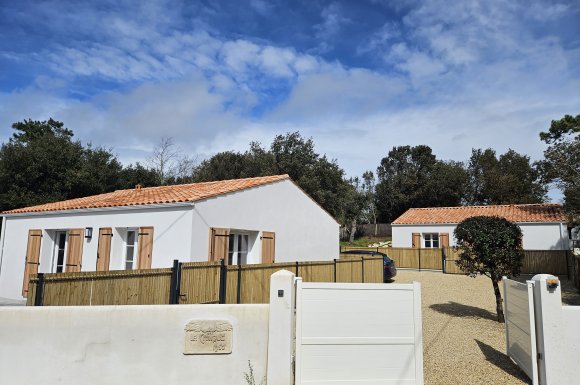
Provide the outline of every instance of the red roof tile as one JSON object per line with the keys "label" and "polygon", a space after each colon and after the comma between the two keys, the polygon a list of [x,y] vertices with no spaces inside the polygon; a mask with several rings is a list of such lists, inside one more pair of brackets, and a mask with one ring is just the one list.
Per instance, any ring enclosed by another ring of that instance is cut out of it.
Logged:
{"label": "red roof tile", "polygon": [[156,204],[184,202],[193,202],[216,196],[276,182],[282,180],[289,179],[288,174],[271,176],[198,183],[123,190],[119,190],[109,193],[34,206],[5,211],[1,214],[9,214],[42,212],[64,210],[85,209],[126,206]]}
{"label": "red roof tile", "polygon": [[455,224],[474,216],[497,216],[502,217],[514,222],[566,222],[567,220],[560,204],[516,204],[511,205],[472,206],[450,207],[422,208],[412,208],[408,210],[391,223],[394,225],[415,224],[441,224],[448,223]]}

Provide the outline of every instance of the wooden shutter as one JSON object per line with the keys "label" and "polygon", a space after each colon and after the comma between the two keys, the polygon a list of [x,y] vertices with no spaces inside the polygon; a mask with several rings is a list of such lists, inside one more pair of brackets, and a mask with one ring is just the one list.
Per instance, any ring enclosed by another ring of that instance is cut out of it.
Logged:
{"label": "wooden shutter", "polygon": [[262,240],[261,259],[262,263],[275,263],[275,233],[271,232],[263,231],[261,239]]}
{"label": "wooden shutter", "polygon": [[110,260],[111,242],[113,234],[112,232],[112,228],[100,228],[99,231],[98,247],[97,254],[96,271],[109,271]]}
{"label": "wooden shutter", "polygon": [[449,247],[449,233],[442,233],[439,235],[440,239],[440,246],[441,248],[445,248]]}
{"label": "wooden shutter", "polygon": [[421,237],[420,233],[412,233],[412,247],[415,248],[420,248],[421,246]]}
{"label": "wooden shutter", "polygon": [[154,231],[153,227],[140,227],[138,235],[138,259],[137,263],[138,269],[150,269],[152,264],[152,255],[153,239]]}
{"label": "wooden shutter", "polygon": [[25,267],[23,281],[23,288],[22,293],[23,297],[27,297],[29,286],[29,281],[31,276],[38,273],[40,251],[42,232],[42,230],[29,230],[27,248],[25,262]]}
{"label": "wooden shutter", "polygon": [[70,229],[68,232],[68,242],[67,247],[68,247],[65,272],[80,272],[82,267],[82,259],[84,239],[84,228],[78,229]]}
{"label": "wooden shutter", "polygon": [[227,255],[228,257],[229,241],[230,229],[224,228],[214,228],[210,228],[209,251],[209,256],[208,260],[211,262],[219,261],[223,259],[227,265],[228,260]]}

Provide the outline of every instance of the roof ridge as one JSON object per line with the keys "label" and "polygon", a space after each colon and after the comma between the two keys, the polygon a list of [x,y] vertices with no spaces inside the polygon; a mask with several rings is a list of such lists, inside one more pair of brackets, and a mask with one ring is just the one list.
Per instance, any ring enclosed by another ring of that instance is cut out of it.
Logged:
{"label": "roof ridge", "polygon": [[477,208],[482,208],[505,207],[509,207],[532,206],[562,206],[560,203],[548,202],[546,203],[536,203],[514,204],[510,204],[488,205],[474,205],[452,206],[428,207],[412,207],[407,210],[427,210],[450,209],[454,209]]}
{"label": "roof ridge", "polygon": [[[155,186],[145,187],[141,186],[141,190],[147,190],[164,188],[177,187],[197,185],[203,184],[216,183],[222,183],[234,181],[243,181],[259,179],[265,178],[280,177],[280,179],[285,179],[289,178],[289,174],[277,174],[273,175],[269,175],[256,177],[251,177],[234,179],[230,179],[209,181],[198,182],[186,183],[167,185]],[[118,192],[122,191],[135,190],[135,188],[129,188],[125,189],[121,189],[115,190],[112,192]],[[100,193],[96,195],[101,195]],[[72,199],[77,199],[76,197]]]}

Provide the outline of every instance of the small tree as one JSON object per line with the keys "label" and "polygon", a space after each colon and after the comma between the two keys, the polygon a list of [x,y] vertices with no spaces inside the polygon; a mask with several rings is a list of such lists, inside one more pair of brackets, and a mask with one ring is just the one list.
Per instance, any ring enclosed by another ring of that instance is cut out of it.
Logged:
{"label": "small tree", "polygon": [[516,276],[520,273],[523,255],[522,242],[522,232],[518,225],[501,217],[477,216],[466,219],[459,223],[454,233],[460,253],[457,265],[469,276],[485,275],[491,279],[496,299],[496,307],[498,322],[505,322],[502,306],[502,299],[498,284],[504,276],[511,277]]}

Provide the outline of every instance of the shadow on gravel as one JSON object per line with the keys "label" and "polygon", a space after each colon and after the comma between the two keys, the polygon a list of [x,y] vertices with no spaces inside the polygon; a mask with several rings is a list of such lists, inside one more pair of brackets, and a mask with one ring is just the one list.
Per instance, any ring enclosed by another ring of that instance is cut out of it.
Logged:
{"label": "shadow on gravel", "polygon": [[522,370],[514,363],[511,360],[507,355],[484,343],[476,339],[475,340],[486,359],[486,360],[510,375],[519,379],[527,383],[530,383],[530,380]]}
{"label": "shadow on gravel", "polygon": [[496,321],[497,317],[495,313],[490,312],[487,310],[472,306],[462,304],[451,301],[447,303],[435,304],[431,305],[430,308],[438,312],[450,315],[456,317],[462,317],[481,318]]}

